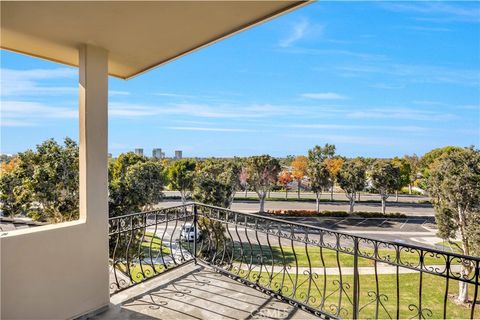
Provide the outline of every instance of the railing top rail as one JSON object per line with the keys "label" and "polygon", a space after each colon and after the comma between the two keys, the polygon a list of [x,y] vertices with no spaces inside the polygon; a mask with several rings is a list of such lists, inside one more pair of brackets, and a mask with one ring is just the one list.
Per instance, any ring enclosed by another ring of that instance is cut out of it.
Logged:
{"label": "railing top rail", "polygon": [[219,210],[232,213],[275,222],[323,232],[338,234],[350,238],[376,242],[379,243],[407,248],[422,251],[426,251],[430,253],[435,253],[447,255],[455,258],[472,260],[477,262],[477,265],[480,265],[480,257],[474,256],[469,256],[458,253],[445,251],[427,247],[395,241],[382,240],[370,237],[358,236],[354,234],[311,225],[303,223],[290,221],[254,213],[240,212],[225,208],[194,202],[190,202],[185,204],[141,212],[128,214],[109,218],[109,221],[118,219],[127,218],[131,216],[140,215],[158,212],[158,211],[174,209],[185,207],[196,206]]}
{"label": "railing top rail", "polygon": [[167,207],[156,209],[145,211],[138,212],[132,213],[127,214],[118,216],[110,217],[109,217],[108,221],[115,220],[130,217],[130,216],[141,215],[152,213],[154,213],[158,211],[173,209],[192,206],[192,205],[196,204],[193,202],[189,202],[184,204]]}

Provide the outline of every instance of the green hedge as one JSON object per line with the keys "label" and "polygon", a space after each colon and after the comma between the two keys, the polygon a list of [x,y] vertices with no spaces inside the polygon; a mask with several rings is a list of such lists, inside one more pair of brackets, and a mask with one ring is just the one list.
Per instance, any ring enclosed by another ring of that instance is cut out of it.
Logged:
{"label": "green hedge", "polygon": [[402,218],[406,218],[406,215],[398,212],[392,213],[383,214],[380,212],[364,212],[360,211],[350,214],[345,211],[331,211],[325,210],[318,213],[314,210],[270,210],[266,212],[273,215],[282,216],[297,216],[306,217],[310,216],[325,217],[346,217],[350,216],[355,217],[355,216],[367,218]]}

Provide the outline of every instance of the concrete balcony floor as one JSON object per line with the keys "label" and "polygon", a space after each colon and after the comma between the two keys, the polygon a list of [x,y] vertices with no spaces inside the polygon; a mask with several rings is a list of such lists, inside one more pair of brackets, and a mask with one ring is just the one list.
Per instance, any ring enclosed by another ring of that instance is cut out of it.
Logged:
{"label": "concrete balcony floor", "polygon": [[284,319],[318,319],[305,311],[300,310],[218,273],[204,266],[191,263],[177,268],[143,283],[113,295],[109,309],[93,318],[96,319],[166,319],[170,320],[179,319]]}

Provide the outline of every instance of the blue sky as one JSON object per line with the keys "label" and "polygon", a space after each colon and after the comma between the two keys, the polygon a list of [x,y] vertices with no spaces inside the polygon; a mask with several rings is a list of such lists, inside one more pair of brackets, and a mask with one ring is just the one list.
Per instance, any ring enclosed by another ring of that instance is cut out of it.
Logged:
{"label": "blue sky", "polygon": [[[175,149],[184,150],[184,156],[243,156],[267,153],[276,156],[304,154],[315,144],[334,143],[339,153],[348,156],[369,156],[388,157],[414,153],[422,154],[433,148],[448,145],[467,146],[480,144],[480,2],[318,2],[204,49],[128,81],[109,78],[109,150],[115,155],[142,146],[148,155],[154,147],[163,148],[170,157]],[[30,148],[50,137],[61,140],[66,136],[78,139],[77,69],[1,50],[1,152],[11,154]]]}

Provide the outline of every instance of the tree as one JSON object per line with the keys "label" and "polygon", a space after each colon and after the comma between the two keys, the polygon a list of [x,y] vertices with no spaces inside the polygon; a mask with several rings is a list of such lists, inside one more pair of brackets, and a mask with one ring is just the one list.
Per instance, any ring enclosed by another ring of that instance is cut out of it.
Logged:
{"label": "tree", "polygon": [[244,166],[242,166],[239,178],[240,180],[240,184],[244,189],[245,193],[245,197],[247,197],[248,187],[248,172],[246,167]]}
{"label": "tree", "polygon": [[2,171],[0,178],[0,199],[2,212],[4,216],[11,217],[24,213],[26,208],[26,203],[20,200],[22,199],[20,194],[23,190],[22,185],[22,181],[17,171],[11,170],[13,171]]}
{"label": "tree", "polygon": [[316,194],[316,210],[318,214],[320,211],[320,199],[322,191],[330,185],[329,174],[328,170],[325,163],[311,163],[308,169],[308,174],[312,191]]}
{"label": "tree", "polygon": [[17,157],[10,157],[5,160],[0,162],[0,176],[3,174],[12,172],[18,165],[19,163],[19,158]]}
{"label": "tree", "polygon": [[210,205],[226,208],[228,208],[230,204],[229,200],[233,192],[231,187],[207,172],[202,171],[197,174],[195,179],[193,192],[192,196],[195,201]]}
{"label": "tree", "polygon": [[329,180],[330,176],[328,169],[325,163],[325,159],[329,156],[334,154],[336,147],[326,144],[324,148],[320,147],[318,145],[308,151],[308,162],[307,173],[309,178],[312,191],[316,194],[316,206],[317,214],[320,210],[320,199],[322,191],[327,188],[330,184]]}
{"label": "tree", "polygon": [[335,185],[336,177],[342,166],[344,162],[343,158],[337,157],[335,158],[325,158],[324,162],[329,173],[329,178],[331,186],[331,199],[333,202],[333,194]]}
{"label": "tree", "polygon": [[453,152],[457,151],[461,151],[462,149],[461,147],[451,146],[445,146],[447,147],[436,148],[424,154],[421,159],[419,165],[421,176],[420,183],[420,187],[425,190],[428,189],[428,181],[430,173],[430,168],[433,163],[438,159],[444,155],[447,155]]}
{"label": "tree", "polygon": [[392,159],[392,164],[398,168],[399,172],[398,176],[397,177],[395,193],[396,198],[396,202],[398,202],[398,191],[401,191],[402,188],[408,186],[411,180],[411,174],[412,170],[410,165],[408,161],[402,158],[394,157],[396,158]]}
{"label": "tree", "polygon": [[78,147],[75,141],[65,138],[63,146],[51,139],[36,146],[36,151],[28,150],[18,155],[13,169],[2,174],[0,185],[1,197],[3,204],[2,208],[7,215],[25,214],[35,220],[44,221],[55,223],[77,219],[79,211],[78,200],[78,169]]}
{"label": "tree", "polygon": [[222,222],[213,220],[207,216],[200,216],[198,219],[198,228],[201,233],[201,241],[199,245],[198,254],[203,260],[214,262],[217,266],[228,261],[232,254],[233,245],[230,244],[231,240],[226,234],[226,229]]}
{"label": "tree", "polygon": [[366,181],[366,172],[364,163],[360,159],[356,159],[348,160],[342,166],[337,175],[337,181],[349,200],[349,213],[353,213],[356,197],[356,193],[364,189]]}
{"label": "tree", "polygon": [[167,175],[171,190],[178,190],[181,195],[182,203],[185,204],[187,199],[191,194],[193,190],[194,181],[196,164],[195,161],[188,159],[184,159],[173,162],[168,168],[167,171]]}
{"label": "tree", "polygon": [[[479,230],[480,212],[480,152],[472,147],[456,150],[443,154],[432,163],[429,168],[428,191],[431,196],[436,213],[435,217],[439,230],[438,235],[445,240],[454,240],[458,232],[462,241],[461,249],[465,255],[480,255],[480,234]],[[459,294],[457,300],[460,304],[468,301],[468,288],[467,283],[459,282]],[[466,277],[474,270],[474,264],[466,259],[462,265],[462,275]]]}
{"label": "tree", "polygon": [[116,216],[151,209],[153,205],[159,202],[162,198],[165,179],[161,162],[154,160],[148,160],[147,158],[131,153],[122,154],[116,159],[110,162],[109,167],[109,212],[110,216]]}
{"label": "tree", "polygon": [[4,216],[15,216],[21,214],[23,211],[23,206],[19,199],[17,194],[18,188],[22,183],[17,172],[15,170],[18,166],[19,162],[18,158],[5,155],[1,155],[0,162],[0,200],[2,212]]}
{"label": "tree", "polygon": [[284,171],[280,172],[278,179],[279,184],[281,184],[285,189],[285,199],[289,198],[288,197],[288,186],[293,180],[293,178],[291,172],[287,170],[282,170]]}
{"label": "tree", "polygon": [[229,199],[228,208],[230,208],[233,203],[235,196],[236,192],[241,190],[241,183],[240,176],[242,171],[242,167],[243,161],[239,158],[233,158],[235,159],[223,160],[223,172],[218,176],[225,184],[230,186],[232,191]]}
{"label": "tree", "polygon": [[410,173],[409,180],[408,184],[409,194],[412,194],[412,188],[415,184],[418,178],[420,162],[420,158],[415,154],[411,155],[413,156],[405,155],[404,157],[405,161],[410,165]]}
{"label": "tree", "polygon": [[307,157],[303,156],[297,156],[292,162],[291,164],[292,168],[292,174],[297,183],[297,194],[299,200],[300,198],[301,184],[304,177],[306,176],[308,167],[308,161]]}
{"label": "tree", "polygon": [[385,214],[386,208],[386,201],[389,196],[389,193],[393,192],[397,189],[400,172],[399,168],[391,163],[390,161],[382,160],[378,160],[373,163],[371,170],[371,176],[372,184],[379,194],[381,198],[382,209],[382,213]]}
{"label": "tree", "polygon": [[279,160],[282,167],[291,167],[292,163],[295,158],[296,157],[292,155],[288,155],[284,158],[282,158]]}
{"label": "tree", "polygon": [[216,206],[227,208],[231,207],[235,193],[240,184],[240,165],[237,160],[207,160],[197,166],[197,174],[194,181],[193,197],[196,201]]}
{"label": "tree", "polygon": [[276,184],[278,174],[281,169],[280,165],[278,160],[268,155],[264,155],[260,156],[253,156],[247,159],[248,184],[254,189],[257,194],[259,198],[260,203],[260,207],[259,212],[264,212],[264,207],[265,199],[270,188]]}

